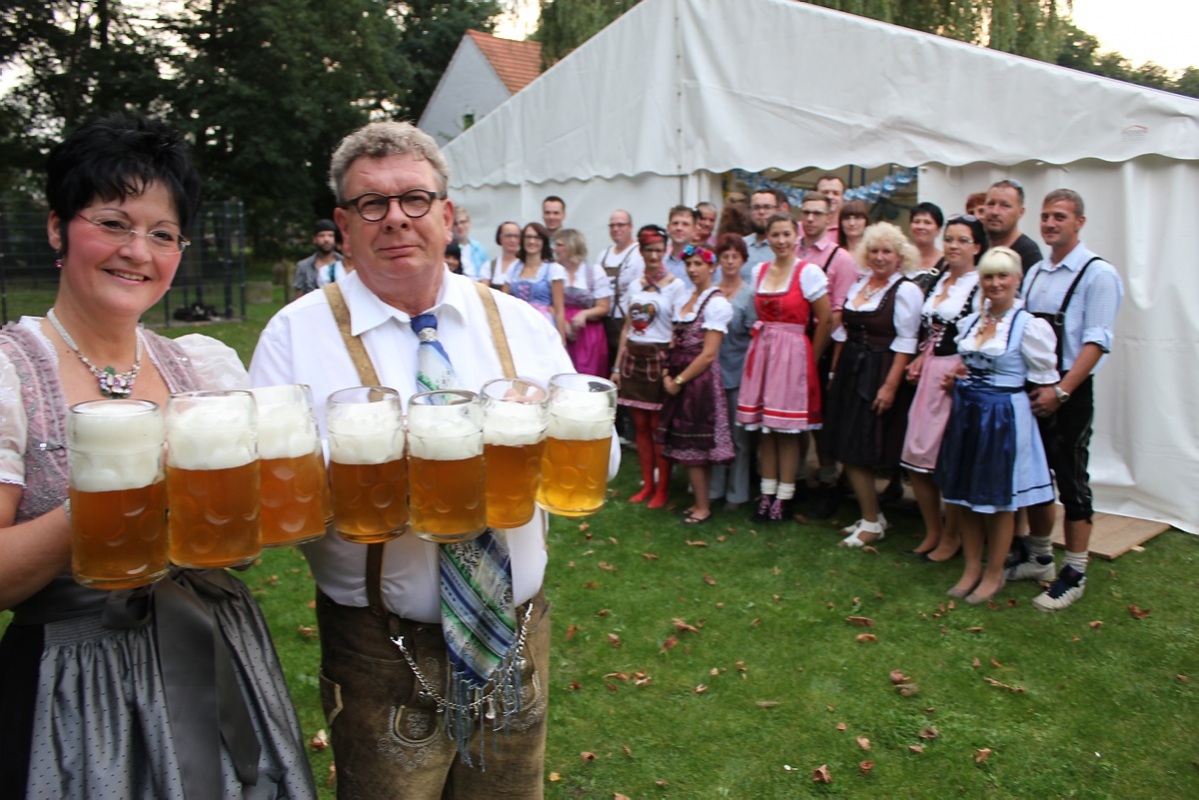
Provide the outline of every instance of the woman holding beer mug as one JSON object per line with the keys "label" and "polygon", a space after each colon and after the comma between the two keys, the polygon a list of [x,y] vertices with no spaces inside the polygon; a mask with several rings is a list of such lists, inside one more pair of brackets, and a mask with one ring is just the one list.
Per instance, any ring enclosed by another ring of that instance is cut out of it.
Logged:
{"label": "woman holding beer mug", "polygon": [[0,547],[0,607],[15,613],[0,646],[0,784],[28,797],[162,798],[243,796],[250,786],[269,797],[315,797],[298,724],[265,623],[246,586],[223,570],[177,570],[153,587],[105,593],[73,581],[65,423],[69,406],[86,401],[130,397],[164,406],[171,392],[248,387],[245,372],[234,351],[213,339],[194,335],[172,342],[139,328],[139,318],[167,292],[188,242],[183,233],[198,211],[199,179],[181,137],[160,122],[113,115],[82,127],[51,151],[48,163],[49,243],[59,253],[60,286],[47,318],[26,317],[0,331]]}

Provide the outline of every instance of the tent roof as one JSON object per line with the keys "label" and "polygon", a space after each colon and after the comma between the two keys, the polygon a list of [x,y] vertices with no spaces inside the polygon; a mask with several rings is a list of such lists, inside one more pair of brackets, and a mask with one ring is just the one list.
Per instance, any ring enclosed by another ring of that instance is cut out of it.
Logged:
{"label": "tent roof", "polygon": [[1116,163],[1153,153],[1179,159],[1199,159],[1199,101],[1100,77],[791,0],[644,0],[446,146],[454,185],[475,187],[643,174],[682,175],[709,170],[859,166],[986,163],[1009,165],[1035,160],[1062,165],[1090,157]]}

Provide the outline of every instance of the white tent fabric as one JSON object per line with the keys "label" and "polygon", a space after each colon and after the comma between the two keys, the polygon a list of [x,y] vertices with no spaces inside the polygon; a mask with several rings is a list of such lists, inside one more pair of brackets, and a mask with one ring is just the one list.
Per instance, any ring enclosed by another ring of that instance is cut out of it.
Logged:
{"label": "white tent fabric", "polygon": [[1084,240],[1121,270],[1127,289],[1112,357],[1098,377],[1096,434],[1092,446],[1092,481],[1100,510],[1160,520],[1199,534],[1199,426],[1182,404],[1199,395],[1199,271],[1192,268],[1199,239],[1199,102],[788,0],[645,0],[447,146],[453,197],[470,206],[478,233],[504,219],[538,219],[541,197],[557,193],[568,200],[568,224],[585,230],[595,253],[606,243],[603,226],[612,208],[630,209],[636,222],[663,221],[671,204],[719,198],[718,175],[732,168],[797,170],[889,165],[920,166],[919,197],[959,209],[966,195],[1002,177],[1018,177],[1029,194],[1023,230],[1037,238],[1038,198],[1059,185],[1079,190],[1088,203]]}

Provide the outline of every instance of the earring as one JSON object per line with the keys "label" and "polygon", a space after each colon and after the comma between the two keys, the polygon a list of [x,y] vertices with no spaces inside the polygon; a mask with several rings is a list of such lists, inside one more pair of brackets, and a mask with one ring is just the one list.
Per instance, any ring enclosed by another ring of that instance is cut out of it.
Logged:
{"label": "earring", "polygon": [[55,267],[60,270],[63,268],[63,260],[60,254],[55,261]]}

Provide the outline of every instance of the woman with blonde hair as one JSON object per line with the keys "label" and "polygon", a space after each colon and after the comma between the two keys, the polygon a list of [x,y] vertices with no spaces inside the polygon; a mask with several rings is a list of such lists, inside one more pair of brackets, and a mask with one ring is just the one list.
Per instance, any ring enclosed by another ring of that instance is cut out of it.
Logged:
{"label": "woman with blonde hair", "polygon": [[898,468],[912,392],[902,379],[906,368],[916,350],[923,294],[904,274],[917,268],[920,256],[901,230],[891,223],[880,222],[867,228],[859,248],[859,259],[870,270],[850,288],[842,313],[842,324],[832,335],[836,343],[825,423],[832,456],[843,464],[861,511],[861,519],[844,529],[842,546],[859,547],[884,538],[887,522],[882,514],[874,481],[875,470]]}
{"label": "woman with blonde hair", "polygon": [[565,270],[564,314],[566,325],[566,348],[577,371],[602,377],[608,370],[608,345],[602,322],[609,311],[613,290],[605,272],[599,264],[586,263],[587,245],[582,233],[574,229],[563,229],[558,232],[554,244],[557,261]]}
{"label": "woman with blonde hair", "polygon": [[979,284],[984,298],[982,311],[966,317],[959,326],[958,351],[963,366],[943,379],[945,388],[953,393],[952,409],[934,474],[947,502],[961,507],[962,549],[965,563],[962,577],[947,593],[975,605],[994,598],[1004,587],[1004,562],[1013,538],[1015,510],[1052,501],[1054,491],[1042,441],[1025,388],[1026,384],[1051,385],[1058,383],[1056,338],[1049,323],[1024,310],[1017,294],[1023,274],[1021,256],[1005,246],[990,249],[978,263]]}

